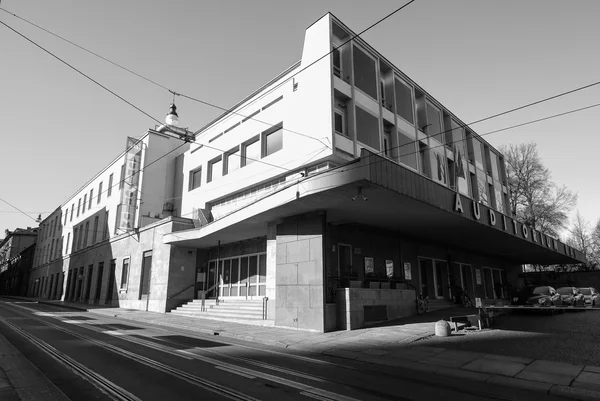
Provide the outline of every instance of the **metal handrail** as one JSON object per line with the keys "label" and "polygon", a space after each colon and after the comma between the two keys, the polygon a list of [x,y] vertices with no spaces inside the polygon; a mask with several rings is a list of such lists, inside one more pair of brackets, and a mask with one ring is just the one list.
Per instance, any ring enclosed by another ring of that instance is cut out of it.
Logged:
{"label": "metal handrail", "polygon": [[205,311],[205,298],[207,293],[212,290],[217,286],[217,283],[214,284],[214,285],[203,291],[202,290],[201,299],[201,311]]}
{"label": "metal handrail", "polygon": [[168,297],[167,299],[172,299],[178,295],[182,293],[192,287],[195,286],[195,283],[186,287],[177,293],[173,295]]}
{"label": "metal handrail", "polygon": [[267,320],[268,310],[267,312],[268,297],[264,296],[262,300],[262,308],[263,306],[262,316],[263,320]]}

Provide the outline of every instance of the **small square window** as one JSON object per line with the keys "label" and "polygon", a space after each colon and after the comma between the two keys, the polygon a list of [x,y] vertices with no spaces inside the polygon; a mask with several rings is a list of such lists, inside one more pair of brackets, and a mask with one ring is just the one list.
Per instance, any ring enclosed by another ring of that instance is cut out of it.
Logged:
{"label": "small square window", "polygon": [[190,191],[197,188],[201,186],[201,180],[202,170],[203,169],[199,168],[198,169],[190,171],[189,178],[189,191]]}
{"label": "small square window", "polygon": [[264,132],[263,133],[263,157],[266,157],[274,153],[275,153],[283,148],[283,132],[282,125],[278,123],[278,125]]}
{"label": "small square window", "polygon": [[208,170],[207,182],[211,182],[216,179],[220,178],[223,174],[223,169],[222,156],[220,156],[216,159],[215,159],[208,164],[209,172]]}
{"label": "small square window", "polygon": [[236,147],[236,148],[228,152],[225,156],[226,165],[225,166],[225,174],[231,173],[232,172],[240,168],[241,166],[241,160],[239,147]]}
{"label": "small square window", "polygon": [[260,142],[259,137],[256,137],[242,145],[242,159],[241,157],[242,167],[246,166],[261,158],[260,146]]}

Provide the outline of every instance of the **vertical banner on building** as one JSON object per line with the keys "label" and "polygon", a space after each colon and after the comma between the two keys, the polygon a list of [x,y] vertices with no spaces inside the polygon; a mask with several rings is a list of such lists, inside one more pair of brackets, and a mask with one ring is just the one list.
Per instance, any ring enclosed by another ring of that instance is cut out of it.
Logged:
{"label": "vertical banner on building", "polygon": [[124,163],[124,173],[120,203],[117,210],[117,221],[116,225],[118,234],[129,231],[137,227],[135,221],[139,187],[139,183],[143,143],[135,138],[128,137]]}

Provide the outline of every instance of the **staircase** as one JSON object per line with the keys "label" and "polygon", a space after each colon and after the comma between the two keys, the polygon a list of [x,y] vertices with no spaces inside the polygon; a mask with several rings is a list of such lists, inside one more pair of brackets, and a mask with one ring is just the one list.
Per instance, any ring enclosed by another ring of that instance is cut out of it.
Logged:
{"label": "staircase", "polygon": [[219,300],[219,305],[216,304],[216,300],[212,299],[205,300],[205,311],[202,311],[202,300],[195,299],[169,312],[173,314],[182,316],[216,320],[264,326],[274,326],[274,320],[263,320],[263,303],[262,299],[256,300],[239,300],[233,299]]}
{"label": "staircase", "polygon": [[452,308],[458,306],[451,301],[444,299],[429,299],[428,301],[429,307],[429,311],[434,311]]}

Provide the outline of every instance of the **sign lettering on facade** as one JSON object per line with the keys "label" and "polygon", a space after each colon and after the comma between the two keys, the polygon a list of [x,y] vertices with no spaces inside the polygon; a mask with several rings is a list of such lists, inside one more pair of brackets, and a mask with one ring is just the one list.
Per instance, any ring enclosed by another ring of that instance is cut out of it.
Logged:
{"label": "sign lettering on facade", "polygon": [[[489,224],[494,227],[498,221],[496,213],[500,213],[500,217],[502,221],[502,229],[509,232],[509,227],[512,222],[512,234],[525,239],[529,239],[531,233],[531,241],[543,245],[572,257],[577,257],[577,253],[575,249],[559,242],[557,240],[542,233],[537,233],[534,229],[521,223],[519,230],[519,222],[509,217],[508,220],[505,215],[488,207]],[[464,209],[461,197],[459,193],[455,193],[453,212],[464,214]],[[480,206],[480,203],[471,199],[473,216],[474,220],[481,220],[481,208],[487,206]],[[486,213],[484,208],[484,215]]]}
{"label": "sign lettering on facade", "polygon": [[123,185],[121,192],[121,196],[120,203],[117,210],[117,232],[120,233],[126,232],[136,228],[136,222],[135,220],[139,188],[139,179],[141,166],[142,150],[143,143],[134,138],[127,137],[127,151],[125,155]]}

